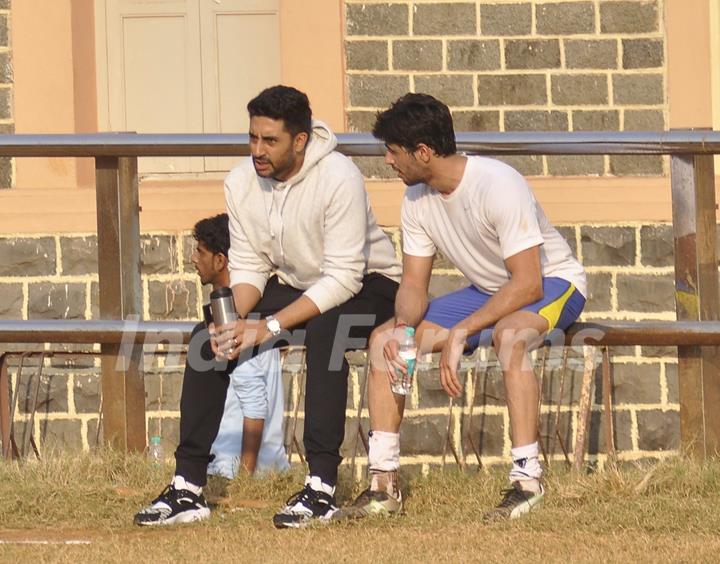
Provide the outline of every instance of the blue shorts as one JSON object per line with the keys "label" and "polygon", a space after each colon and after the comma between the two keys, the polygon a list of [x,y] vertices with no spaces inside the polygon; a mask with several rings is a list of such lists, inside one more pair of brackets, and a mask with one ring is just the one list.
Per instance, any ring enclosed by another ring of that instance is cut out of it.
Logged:
{"label": "blue shorts", "polygon": [[[542,279],[543,289],[543,298],[520,309],[536,313],[547,319],[549,326],[548,330],[559,329],[564,331],[579,317],[585,304],[585,297],[577,290],[573,284],[561,278],[552,277]],[[483,306],[492,295],[482,292],[472,285],[466,288],[439,297],[431,301],[425,316],[424,320],[448,329],[452,327],[475,312]],[[481,342],[485,345],[491,345],[493,325],[469,337],[467,341],[470,350],[477,348]]]}

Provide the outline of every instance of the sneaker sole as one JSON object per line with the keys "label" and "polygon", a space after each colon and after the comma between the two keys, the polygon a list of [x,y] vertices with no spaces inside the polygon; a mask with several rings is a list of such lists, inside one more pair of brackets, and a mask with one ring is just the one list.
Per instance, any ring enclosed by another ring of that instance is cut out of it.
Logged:
{"label": "sneaker sole", "polygon": [[139,526],[165,526],[203,521],[209,518],[211,514],[209,507],[200,509],[189,511],[185,511],[173,517],[162,520],[145,522],[136,520],[135,524]]}
{"label": "sneaker sole", "polygon": [[316,525],[324,525],[331,522],[332,518],[338,511],[336,508],[328,517],[309,518],[299,521],[290,521],[286,522],[278,521],[273,517],[273,525],[278,529],[290,528],[295,529],[299,529],[309,527]]}

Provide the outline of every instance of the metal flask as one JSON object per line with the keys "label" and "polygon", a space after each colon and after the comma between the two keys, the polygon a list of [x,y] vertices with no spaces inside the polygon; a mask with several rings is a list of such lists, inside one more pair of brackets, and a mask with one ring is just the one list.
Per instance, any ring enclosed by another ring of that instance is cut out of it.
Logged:
{"label": "metal flask", "polygon": [[236,321],[238,317],[233,298],[232,290],[227,287],[222,287],[213,291],[210,295],[210,299],[212,315],[215,326],[219,327]]}

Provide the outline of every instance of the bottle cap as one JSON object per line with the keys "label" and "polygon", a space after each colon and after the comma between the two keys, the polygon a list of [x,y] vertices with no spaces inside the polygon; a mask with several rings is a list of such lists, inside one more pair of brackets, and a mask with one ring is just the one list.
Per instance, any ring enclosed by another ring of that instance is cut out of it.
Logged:
{"label": "bottle cap", "polygon": [[159,436],[152,436],[150,439],[150,445],[160,445],[161,441],[161,437]]}
{"label": "bottle cap", "polygon": [[414,336],[415,332],[415,329],[416,328],[407,326],[405,329],[406,335],[410,336]]}

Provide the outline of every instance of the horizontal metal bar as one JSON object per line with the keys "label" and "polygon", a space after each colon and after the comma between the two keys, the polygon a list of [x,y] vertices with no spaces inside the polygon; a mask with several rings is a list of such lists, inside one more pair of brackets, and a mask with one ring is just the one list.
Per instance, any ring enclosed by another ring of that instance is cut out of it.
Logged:
{"label": "horizontal metal bar", "polygon": [[[457,132],[458,150],[471,154],[516,155],[571,154],[720,154],[720,132],[709,130],[675,130],[652,132]],[[21,157],[41,157],[152,156],[242,156],[248,154],[248,134],[146,134],[124,133],[94,133],[90,134],[34,134],[0,135],[0,156]],[[368,133],[338,133],[338,151],[351,156],[378,156],[383,154],[383,144]]]}
{"label": "horizontal metal bar", "polygon": [[[195,322],[127,321],[107,320],[0,320],[0,343],[115,343],[153,343],[162,342],[164,338],[172,342],[188,342]],[[575,323],[565,335],[565,344],[611,345],[698,346],[720,345],[720,321],[611,321],[600,323]]]}

